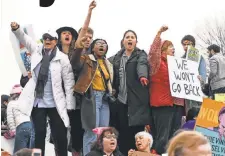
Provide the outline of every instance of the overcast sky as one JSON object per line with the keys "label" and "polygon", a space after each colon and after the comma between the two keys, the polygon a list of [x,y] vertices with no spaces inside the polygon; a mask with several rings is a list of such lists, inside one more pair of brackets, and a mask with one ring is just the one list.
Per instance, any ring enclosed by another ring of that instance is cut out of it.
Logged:
{"label": "overcast sky", "polygon": [[[165,24],[169,26],[169,30],[162,36],[165,39],[171,40],[175,46],[177,56],[181,56],[183,53],[182,47],[180,41],[183,36],[187,34],[191,34],[195,35],[195,31],[196,27],[203,26],[202,23],[205,19],[212,17],[220,17],[225,14],[224,0],[144,0],[96,0],[98,6],[93,10],[93,14],[90,26],[95,30],[94,38],[101,38],[106,39],[109,45],[108,57],[114,54],[119,50],[121,40],[125,31],[129,29],[136,31],[138,38],[138,47],[147,51],[156,33],[160,26]],[[0,94],[6,93],[7,95],[13,85],[19,83],[21,73],[16,63],[9,38],[10,24],[11,21],[16,21],[21,25],[32,24],[37,38],[40,38],[43,33],[50,28],[54,30],[62,26],[72,26],[77,30],[82,26],[87,13],[88,7],[91,0],[56,0],[52,6],[48,8],[39,8],[39,0],[1,0],[0,13],[1,20],[0,41],[0,71],[1,75],[0,80]]]}

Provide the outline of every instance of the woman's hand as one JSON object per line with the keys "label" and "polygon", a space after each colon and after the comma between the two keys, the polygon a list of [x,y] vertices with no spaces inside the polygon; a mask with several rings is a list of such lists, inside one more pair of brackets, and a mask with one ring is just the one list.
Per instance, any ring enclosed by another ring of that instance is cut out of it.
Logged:
{"label": "woman's hand", "polygon": [[87,39],[87,37],[82,37],[80,40],[79,37],[75,44],[75,49],[81,49],[79,48],[83,49],[84,47],[84,43]]}
{"label": "woman's hand", "polygon": [[32,74],[29,70],[28,72],[28,77],[29,79],[32,78]]}
{"label": "woman's hand", "polygon": [[161,27],[159,31],[161,33],[166,31],[167,29],[168,31],[168,26],[165,26],[165,25]]}
{"label": "woman's hand", "polygon": [[140,81],[142,85],[143,86],[147,86],[149,82],[147,78],[143,77],[142,78],[141,76]]}
{"label": "woman's hand", "polygon": [[89,11],[92,11],[96,6],[97,5],[95,1],[92,1],[89,6]]}
{"label": "woman's hand", "polygon": [[18,23],[14,22],[11,22],[11,26],[12,30],[17,30],[19,27]]}
{"label": "woman's hand", "polygon": [[197,77],[201,83],[202,80],[203,82],[201,75],[198,75]]}

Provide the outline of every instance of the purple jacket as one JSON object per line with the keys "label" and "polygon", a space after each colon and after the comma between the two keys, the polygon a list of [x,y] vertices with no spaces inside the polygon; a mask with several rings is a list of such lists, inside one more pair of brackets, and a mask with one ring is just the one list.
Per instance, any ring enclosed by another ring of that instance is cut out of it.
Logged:
{"label": "purple jacket", "polygon": [[186,122],[182,127],[182,129],[194,130],[196,120],[190,120]]}

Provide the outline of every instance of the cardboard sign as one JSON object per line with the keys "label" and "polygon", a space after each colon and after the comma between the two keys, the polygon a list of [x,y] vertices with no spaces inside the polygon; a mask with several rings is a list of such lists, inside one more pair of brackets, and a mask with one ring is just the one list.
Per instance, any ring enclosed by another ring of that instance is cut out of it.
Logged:
{"label": "cardboard sign", "polygon": [[221,102],[225,102],[225,93],[220,93],[222,94],[215,94],[215,100]]}
{"label": "cardboard sign", "polygon": [[196,62],[180,58],[171,56],[167,56],[169,72],[170,88],[170,89],[172,96],[180,98],[183,98],[196,101],[202,102],[203,98],[203,94],[201,88],[200,82],[198,78],[199,73],[198,72],[198,67],[197,69],[198,64]]}
{"label": "cardboard sign", "polygon": [[197,69],[198,68],[201,57],[199,50],[192,46],[188,46],[188,48],[186,58],[188,60],[194,61],[194,62],[198,63]]}
{"label": "cardboard sign", "polygon": [[222,156],[224,156],[225,154],[225,108],[225,104],[221,102],[216,101],[209,99],[204,99],[201,107],[200,111],[196,120],[195,131],[201,132],[202,134],[206,136],[211,144],[212,148],[212,151],[213,155]]}
{"label": "cardboard sign", "polygon": [[[11,31],[10,34],[10,38],[14,53],[17,63],[20,69],[23,76],[27,76],[28,75],[28,71],[30,71],[31,65],[30,59],[31,59],[30,53],[19,41],[16,37]],[[28,25],[23,28],[25,33],[30,36],[33,40],[35,40],[35,36],[33,30],[32,25]]]}

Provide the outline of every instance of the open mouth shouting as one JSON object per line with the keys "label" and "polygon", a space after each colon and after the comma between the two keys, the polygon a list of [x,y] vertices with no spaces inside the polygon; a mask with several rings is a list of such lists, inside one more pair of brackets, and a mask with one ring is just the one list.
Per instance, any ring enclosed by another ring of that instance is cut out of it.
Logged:
{"label": "open mouth shouting", "polygon": [[110,146],[116,146],[116,145],[115,141],[111,141],[110,144]]}
{"label": "open mouth shouting", "polygon": [[142,145],[142,143],[140,141],[138,144],[137,142],[137,147],[141,147]]}
{"label": "open mouth shouting", "polygon": [[50,48],[51,46],[51,42],[47,40],[45,42],[45,46],[46,48]]}
{"label": "open mouth shouting", "polygon": [[64,43],[69,44],[70,44],[71,40],[70,36],[66,35],[68,36],[65,36],[64,41]]}
{"label": "open mouth shouting", "polygon": [[133,48],[133,43],[130,41],[129,40],[127,44],[129,49],[132,48]]}
{"label": "open mouth shouting", "polygon": [[66,37],[65,40],[68,41],[69,41],[69,37]]}
{"label": "open mouth shouting", "polygon": [[104,52],[104,48],[102,47],[100,47],[99,50],[100,52]]}

